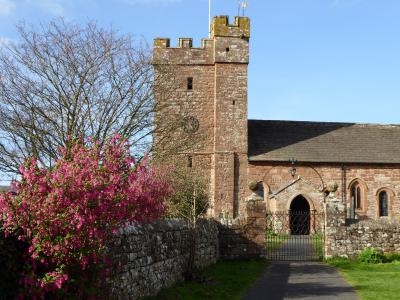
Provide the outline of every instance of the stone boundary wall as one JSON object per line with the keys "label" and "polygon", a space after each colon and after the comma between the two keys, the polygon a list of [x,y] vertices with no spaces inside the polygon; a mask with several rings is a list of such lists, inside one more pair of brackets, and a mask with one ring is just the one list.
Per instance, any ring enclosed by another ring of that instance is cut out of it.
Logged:
{"label": "stone boundary wall", "polygon": [[[363,250],[368,247],[385,252],[400,252],[400,224],[387,221],[364,220],[353,224],[338,225],[340,226],[326,228],[326,239],[325,241],[326,257],[338,256],[349,257],[355,257]],[[331,219],[338,215],[328,215],[327,217]]]}
{"label": "stone boundary wall", "polygon": [[[111,291],[114,299],[137,299],[144,296],[156,295],[162,288],[169,287],[176,283],[184,280],[184,273],[188,263],[190,239],[189,231],[183,220],[161,220],[151,224],[132,226],[126,227],[116,241],[115,247],[111,250],[113,261],[115,265],[112,276],[111,285]],[[202,220],[197,228],[195,266],[201,268],[216,263],[219,257],[218,226],[215,221],[207,220]]]}

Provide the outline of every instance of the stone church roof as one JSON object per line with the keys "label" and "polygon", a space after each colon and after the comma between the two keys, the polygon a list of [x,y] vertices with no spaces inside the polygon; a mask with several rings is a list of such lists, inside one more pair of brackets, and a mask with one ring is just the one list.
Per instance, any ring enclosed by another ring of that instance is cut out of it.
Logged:
{"label": "stone church roof", "polygon": [[7,186],[0,186],[0,193],[5,192],[7,192],[9,189],[9,187]]}
{"label": "stone church roof", "polygon": [[293,158],[300,162],[354,163],[383,163],[387,164],[400,163],[400,125],[385,125],[342,123],[287,121],[248,120],[249,139],[248,152],[250,161],[288,161]]}

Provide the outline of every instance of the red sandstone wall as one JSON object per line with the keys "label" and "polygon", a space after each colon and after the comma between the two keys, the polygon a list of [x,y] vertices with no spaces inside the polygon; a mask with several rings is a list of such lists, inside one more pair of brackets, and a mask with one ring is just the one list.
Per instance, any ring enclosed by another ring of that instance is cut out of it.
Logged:
{"label": "red sandstone wall", "polygon": [[[348,208],[350,204],[350,186],[353,180],[357,179],[365,183],[365,192],[363,210],[358,210],[357,213],[361,218],[365,217],[374,219],[378,219],[378,199],[377,194],[381,188],[385,187],[392,191],[395,195],[389,195],[389,218],[396,220],[400,220],[400,166],[353,165],[345,165],[344,183],[342,180],[343,172],[341,166],[327,165],[297,166],[296,178],[300,177],[305,179],[300,186],[295,184],[287,189],[292,192],[283,195],[288,198],[280,200],[290,202],[292,199],[293,195],[302,193],[313,201],[316,206],[320,206],[323,199],[323,189],[330,181],[336,181],[339,186],[337,193],[338,199],[345,199]],[[249,163],[249,180],[258,180],[263,181],[265,192],[265,199],[268,199],[268,186],[273,194],[293,180],[289,172],[291,167],[290,164],[254,163]],[[287,203],[278,206],[281,208],[287,207]]]}

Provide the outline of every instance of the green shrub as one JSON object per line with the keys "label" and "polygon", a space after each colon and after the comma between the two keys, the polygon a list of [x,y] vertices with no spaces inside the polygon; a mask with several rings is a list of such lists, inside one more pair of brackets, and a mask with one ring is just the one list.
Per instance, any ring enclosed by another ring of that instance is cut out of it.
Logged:
{"label": "green shrub", "polygon": [[391,252],[393,253],[388,253],[384,254],[384,262],[390,262],[399,261],[400,263],[400,253],[396,252]]}
{"label": "green shrub", "polygon": [[385,257],[382,252],[379,251],[373,248],[365,248],[358,256],[358,261],[363,263],[374,264],[381,263],[384,261]]}
{"label": "green shrub", "polygon": [[339,256],[335,256],[325,259],[325,262],[330,265],[335,266],[337,266],[350,262],[350,260],[348,258]]}

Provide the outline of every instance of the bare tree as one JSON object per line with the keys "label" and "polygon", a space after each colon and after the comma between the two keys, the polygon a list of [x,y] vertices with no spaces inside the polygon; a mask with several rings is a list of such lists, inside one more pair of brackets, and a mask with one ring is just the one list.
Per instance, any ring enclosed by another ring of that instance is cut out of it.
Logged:
{"label": "bare tree", "polygon": [[205,216],[209,207],[209,187],[204,171],[199,168],[193,167],[186,167],[181,164],[176,166],[174,170],[171,174],[171,181],[175,191],[172,196],[167,202],[167,217],[178,218],[182,219],[186,222],[188,226],[194,226],[198,219]]}
{"label": "bare tree", "polygon": [[53,161],[58,157],[60,147],[66,146],[69,137],[93,138],[102,141],[117,133],[129,139],[132,144],[140,150],[151,147],[152,120],[155,107],[153,93],[154,74],[151,62],[151,53],[145,43],[134,43],[130,36],[120,34],[112,29],[101,29],[93,22],[83,27],[58,19],[37,29],[23,25],[17,26],[20,37],[20,42],[3,47],[0,54],[0,172],[18,173],[18,167],[26,157],[35,156],[43,166],[51,166]]}
{"label": "bare tree", "polygon": [[174,188],[174,192],[171,198],[166,202],[167,210],[166,217],[173,218],[178,218],[184,220],[189,230],[189,239],[190,237],[188,263],[186,267],[186,278],[191,281],[196,272],[195,267],[195,261],[197,237],[197,229],[199,221],[206,216],[207,211],[210,207],[209,198],[209,188],[204,171],[199,168],[187,168],[179,164],[171,175],[172,181]]}

